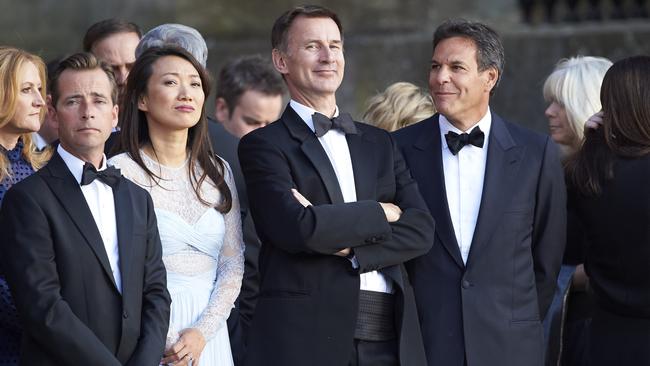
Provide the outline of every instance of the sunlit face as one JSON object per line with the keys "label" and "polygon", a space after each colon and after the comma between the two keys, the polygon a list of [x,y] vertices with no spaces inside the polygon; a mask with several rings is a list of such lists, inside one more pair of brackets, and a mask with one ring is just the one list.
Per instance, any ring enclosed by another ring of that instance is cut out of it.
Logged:
{"label": "sunlit face", "polygon": [[140,39],[136,32],[121,32],[109,36],[95,43],[90,51],[98,58],[107,63],[112,67],[118,87],[122,89],[126,82],[129,73],[135,61],[135,51]]}
{"label": "sunlit face", "polygon": [[545,116],[547,117],[549,125],[549,132],[551,137],[556,143],[573,147],[575,147],[578,143],[577,137],[571,128],[567,115],[565,107],[556,101],[553,101],[545,111]]}
{"label": "sunlit face", "polygon": [[54,108],[53,120],[58,124],[59,139],[63,147],[72,154],[78,156],[82,155],[86,156],[99,154],[103,152],[105,142],[117,124],[118,116],[118,106],[111,101],[112,85],[106,73],[100,68],[90,70],[76,70],[68,69],[63,71],[58,79],[57,88],[59,97]]}
{"label": "sunlit face", "polygon": [[274,65],[279,72],[284,75],[287,86],[293,98],[298,100],[303,95],[306,99],[334,95],[341,83],[344,73],[345,63],[343,53],[343,44],[338,26],[331,18],[310,18],[303,16],[297,16],[288,30],[287,39],[287,52],[277,50],[273,52]]}
{"label": "sunlit face", "polygon": [[231,134],[239,138],[258,128],[263,127],[272,122],[278,119],[282,108],[282,95],[270,95],[254,90],[246,90],[240,97],[237,104],[232,111],[232,113],[229,112],[227,104],[223,98],[218,99],[216,105],[216,119],[223,124],[225,129]]}
{"label": "sunlit face", "polygon": [[487,112],[490,91],[497,81],[498,71],[492,68],[482,71],[478,70],[476,46],[472,40],[464,37],[452,37],[443,40],[437,44],[433,53],[429,78],[429,88],[437,110],[456,126],[471,126],[479,121]]}
{"label": "sunlit face", "polygon": [[201,115],[205,97],[199,73],[189,61],[177,56],[164,56],[155,61],[152,66],[152,74],[148,80],[146,94],[141,97],[138,104],[139,109],[145,112],[150,131],[155,130],[160,131],[185,130],[197,124]]}
{"label": "sunlit face", "polygon": [[38,131],[41,125],[41,117],[44,113],[45,103],[41,94],[42,84],[38,68],[32,62],[28,61],[23,63],[18,72],[18,91],[16,95],[16,108],[15,113],[12,119],[6,127],[16,134]]}

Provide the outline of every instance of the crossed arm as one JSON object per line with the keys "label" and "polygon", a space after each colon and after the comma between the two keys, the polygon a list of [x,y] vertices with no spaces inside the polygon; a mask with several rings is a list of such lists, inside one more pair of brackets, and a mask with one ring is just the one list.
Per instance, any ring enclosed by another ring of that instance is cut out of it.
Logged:
{"label": "crossed arm", "polygon": [[[294,174],[306,174],[310,172],[294,172],[284,149],[258,134],[249,134],[242,139],[239,148],[239,156],[247,185],[252,214],[262,240],[288,252],[304,252],[330,255],[336,253],[344,254],[346,248],[353,248],[362,272],[374,270],[399,263],[427,252],[433,242],[434,224],[401,155],[392,143],[393,166],[395,191],[390,203],[367,200],[335,204],[323,203],[311,205],[299,202],[292,192],[297,186],[293,178]],[[303,190],[300,194],[309,194]]]}

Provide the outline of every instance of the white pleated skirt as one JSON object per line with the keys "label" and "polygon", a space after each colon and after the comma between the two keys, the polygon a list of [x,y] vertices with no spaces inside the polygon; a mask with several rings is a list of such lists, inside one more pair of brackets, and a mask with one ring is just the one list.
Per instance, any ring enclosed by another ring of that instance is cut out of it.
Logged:
{"label": "white pleated skirt", "polygon": [[[195,324],[208,304],[215,280],[216,271],[211,271],[194,277],[171,272],[167,272],[167,277],[168,289],[172,298],[170,321],[170,329],[177,332],[190,327]],[[227,327],[225,323],[207,343],[200,357],[200,366],[232,366],[233,362]]]}

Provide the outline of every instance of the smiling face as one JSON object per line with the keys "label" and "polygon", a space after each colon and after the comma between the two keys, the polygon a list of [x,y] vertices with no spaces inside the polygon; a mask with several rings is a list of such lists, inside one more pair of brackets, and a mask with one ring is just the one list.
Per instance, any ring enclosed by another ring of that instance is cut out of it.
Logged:
{"label": "smiling face", "polygon": [[16,94],[16,109],[13,117],[9,123],[3,129],[9,129],[14,133],[18,134],[39,131],[41,124],[41,117],[44,113],[45,103],[42,96],[42,84],[38,68],[31,61],[26,61],[20,68],[18,74],[18,91]]}
{"label": "smiling face", "polygon": [[197,124],[200,119],[205,99],[202,83],[199,73],[190,62],[178,56],[164,56],[155,61],[152,66],[152,73],[148,80],[146,93],[139,98],[138,108],[145,113],[150,133],[157,131],[171,131],[186,130]]}
{"label": "smiling face", "polygon": [[475,43],[470,39],[462,37],[452,37],[440,41],[434,49],[429,77],[429,88],[437,110],[458,128],[464,131],[475,124],[486,114],[489,102],[490,91],[494,86],[498,78],[498,71],[492,67],[479,72],[477,58],[477,51]]}
{"label": "smiling face", "polygon": [[106,73],[100,68],[88,70],[77,70],[67,69],[62,72],[57,82],[58,98],[56,103],[53,118],[58,127],[59,137],[62,146],[69,152],[85,161],[92,161],[102,156],[105,142],[117,124],[118,116],[118,106],[113,103],[111,98],[112,92],[112,85]]}
{"label": "smiling face", "polygon": [[325,98],[333,98],[336,91],[340,85],[344,74],[345,63],[343,53],[343,44],[337,24],[330,18],[311,18],[303,16],[299,16],[294,19],[287,33],[287,50],[273,49],[273,59],[276,69],[283,75],[292,98],[308,106],[310,100]]}

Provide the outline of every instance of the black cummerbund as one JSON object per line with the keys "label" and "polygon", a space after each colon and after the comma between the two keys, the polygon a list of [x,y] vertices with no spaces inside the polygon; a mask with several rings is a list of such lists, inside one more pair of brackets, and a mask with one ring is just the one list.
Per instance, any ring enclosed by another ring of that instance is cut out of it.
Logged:
{"label": "black cummerbund", "polygon": [[361,290],[359,296],[359,306],[357,322],[355,332],[355,339],[370,341],[384,341],[396,338],[395,323],[395,295],[387,293]]}

